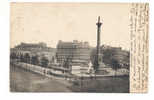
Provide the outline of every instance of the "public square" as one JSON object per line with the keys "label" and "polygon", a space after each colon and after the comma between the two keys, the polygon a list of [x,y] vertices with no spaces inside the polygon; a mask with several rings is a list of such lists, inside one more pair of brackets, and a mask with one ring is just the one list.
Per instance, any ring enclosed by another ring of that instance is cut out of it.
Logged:
{"label": "public square", "polygon": [[56,79],[56,77],[50,78],[47,77],[33,72],[32,71],[28,71],[22,68],[16,67],[11,65],[10,68],[10,91],[13,92],[101,92],[99,93],[107,92],[112,93],[110,92],[115,92],[119,93],[123,92],[124,93],[128,93],[129,91],[129,81],[128,76],[118,77],[105,77],[93,79],[85,79],[81,81],[78,81],[79,84],[75,84],[63,78],[59,79]]}

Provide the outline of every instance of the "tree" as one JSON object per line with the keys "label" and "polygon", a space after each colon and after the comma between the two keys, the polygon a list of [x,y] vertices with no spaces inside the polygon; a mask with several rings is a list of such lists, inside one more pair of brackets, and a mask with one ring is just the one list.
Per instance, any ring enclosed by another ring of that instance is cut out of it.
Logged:
{"label": "tree", "polygon": [[103,50],[103,58],[102,58],[104,63],[112,66],[112,61],[113,57],[116,53],[114,49],[108,48],[110,49],[107,49]]}
{"label": "tree", "polygon": [[24,62],[24,58],[23,54],[20,54],[20,62]]}
{"label": "tree", "polygon": [[111,60],[111,66],[114,71],[115,69],[115,75],[116,77],[116,72],[120,67],[120,66],[117,60],[113,58]]}
{"label": "tree", "polygon": [[24,56],[24,62],[26,63],[30,63],[30,57],[29,53],[26,53]]}
{"label": "tree", "polygon": [[35,65],[39,65],[39,60],[37,55],[33,56],[32,55],[31,62],[31,63]]}
{"label": "tree", "polygon": [[16,53],[12,52],[10,55],[10,58],[13,59],[17,59],[17,57]]}
{"label": "tree", "polygon": [[41,59],[41,66],[43,67],[47,67],[49,62],[49,60],[45,57],[43,56]]}

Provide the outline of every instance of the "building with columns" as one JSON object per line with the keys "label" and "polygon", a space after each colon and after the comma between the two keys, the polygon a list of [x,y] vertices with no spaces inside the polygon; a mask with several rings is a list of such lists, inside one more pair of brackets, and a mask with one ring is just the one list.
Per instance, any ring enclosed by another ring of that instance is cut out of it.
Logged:
{"label": "building with columns", "polygon": [[75,40],[72,42],[65,42],[60,40],[58,43],[57,48],[56,56],[58,64],[59,63],[63,63],[67,60],[69,60],[69,63],[70,61],[72,65],[88,64],[88,63],[90,60],[90,47],[88,42],[80,42],[76,40]]}

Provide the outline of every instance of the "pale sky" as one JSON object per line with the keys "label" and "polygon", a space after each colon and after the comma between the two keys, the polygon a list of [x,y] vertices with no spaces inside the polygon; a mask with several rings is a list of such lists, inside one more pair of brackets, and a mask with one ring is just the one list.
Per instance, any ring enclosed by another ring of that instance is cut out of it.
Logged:
{"label": "pale sky", "polygon": [[58,40],[67,41],[79,40],[80,41],[88,41],[90,45],[94,47],[96,46],[96,42],[97,30],[96,24],[98,16],[102,17],[101,18],[101,22],[103,22],[103,24],[101,28],[101,45],[104,44],[112,46],[119,46],[125,49],[129,49],[130,45],[129,19],[130,5],[131,4],[113,3],[60,3],[12,3],[11,6],[11,28],[10,32],[11,36],[11,47],[15,47],[13,46],[20,44],[21,42],[32,43],[45,42],[48,46],[52,47],[56,47]]}

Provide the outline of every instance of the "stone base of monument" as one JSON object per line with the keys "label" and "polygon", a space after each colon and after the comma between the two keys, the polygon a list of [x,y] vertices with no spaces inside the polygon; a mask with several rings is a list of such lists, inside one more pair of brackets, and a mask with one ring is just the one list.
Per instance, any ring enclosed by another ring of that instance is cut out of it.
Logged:
{"label": "stone base of monument", "polygon": [[104,75],[110,73],[106,70],[107,66],[103,63],[100,63],[100,64],[96,72],[96,74],[98,74],[101,75],[99,74]]}
{"label": "stone base of monument", "polygon": [[105,70],[103,69],[107,67],[104,63],[100,63],[98,69],[99,70]]}

